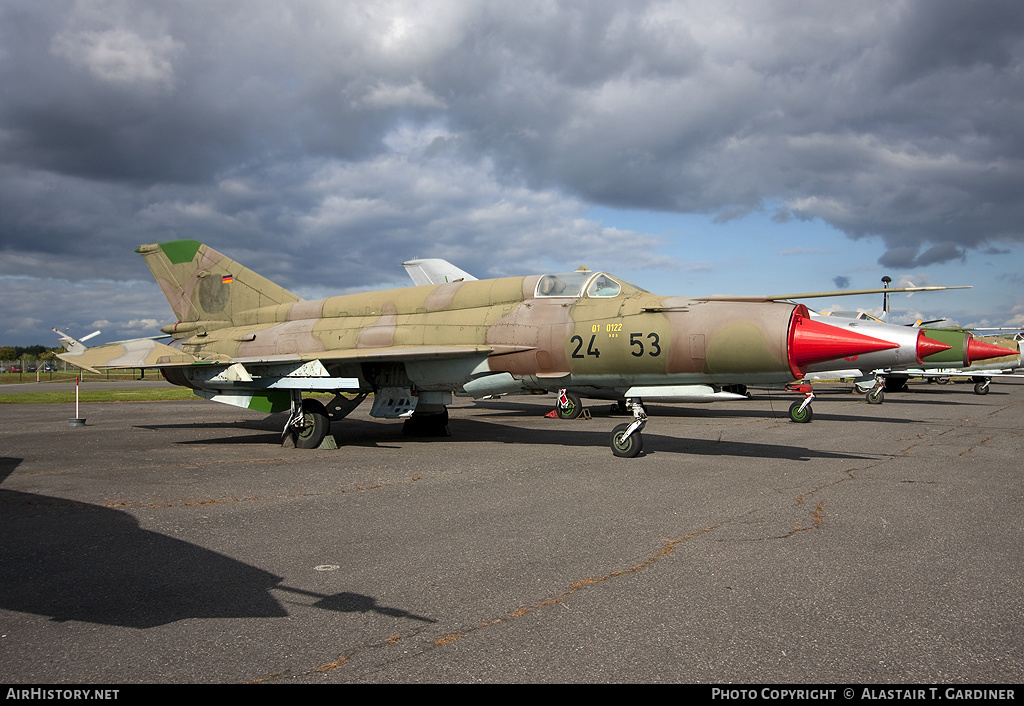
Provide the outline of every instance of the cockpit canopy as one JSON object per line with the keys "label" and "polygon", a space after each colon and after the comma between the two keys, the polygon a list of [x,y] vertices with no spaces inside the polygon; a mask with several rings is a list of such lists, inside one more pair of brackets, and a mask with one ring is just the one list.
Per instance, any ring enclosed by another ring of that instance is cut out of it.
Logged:
{"label": "cockpit canopy", "polygon": [[639,288],[624,281],[615,279],[605,273],[585,271],[550,274],[542,276],[538,282],[535,295],[538,298],[551,298],[555,297],[578,298],[584,295],[590,298],[608,298],[618,296],[623,290],[623,284],[629,289],[643,291]]}

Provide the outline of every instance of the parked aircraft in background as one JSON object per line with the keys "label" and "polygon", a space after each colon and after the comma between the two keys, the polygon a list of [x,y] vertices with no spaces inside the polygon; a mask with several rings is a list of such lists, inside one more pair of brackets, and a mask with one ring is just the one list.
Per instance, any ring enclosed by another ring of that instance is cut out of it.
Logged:
{"label": "parked aircraft in background", "polygon": [[890,392],[906,391],[909,378],[922,378],[942,382],[958,378],[969,378],[974,384],[974,394],[988,394],[993,378],[1013,378],[1024,379],[1017,371],[1022,367],[1021,334],[1014,336],[994,336],[976,337],[970,331],[947,329],[927,329],[932,337],[956,341],[963,337],[967,339],[962,348],[964,355],[956,360],[941,360],[942,356],[935,356],[924,361],[922,365],[879,371],[875,377],[881,380],[868,389],[864,383],[858,383],[861,392],[867,392],[869,402],[881,402],[881,389]]}

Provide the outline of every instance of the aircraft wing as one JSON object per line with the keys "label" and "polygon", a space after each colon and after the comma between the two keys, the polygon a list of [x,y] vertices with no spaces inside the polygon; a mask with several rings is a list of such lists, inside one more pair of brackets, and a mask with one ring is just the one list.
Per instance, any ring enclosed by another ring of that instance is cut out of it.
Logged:
{"label": "aircraft wing", "polygon": [[[797,299],[876,294],[909,293],[973,288],[969,285],[964,286],[914,286],[891,288],[881,288],[770,295],[724,295],[720,294],[694,298],[700,301],[765,302]],[[478,279],[446,260],[437,258],[415,259],[402,263],[416,285],[435,284],[464,280],[468,281]]]}
{"label": "aircraft wing", "polygon": [[905,370],[882,371],[878,374],[884,377],[897,376],[902,377],[943,378],[991,378],[995,377],[1024,379],[1024,373],[1018,373],[995,370],[978,370],[974,371],[957,368],[943,369],[919,369],[910,368]]}
{"label": "aircraft wing", "polygon": [[470,356],[481,356],[502,355],[533,350],[533,347],[519,346],[464,345],[412,345],[386,347],[342,349],[294,354],[276,354],[260,356],[236,357],[222,363],[229,364],[270,364],[318,361],[327,362],[392,362],[452,358]]}
{"label": "aircraft wing", "polygon": [[57,357],[79,367],[98,374],[99,369],[180,367],[193,365],[276,364],[304,363],[312,361],[337,362],[384,362],[409,361],[478,356],[504,355],[533,349],[525,346],[481,346],[473,345],[453,346],[433,345],[346,349],[315,351],[299,354],[278,354],[219,359],[201,359],[150,338],[136,339],[89,348],[68,337],[61,342],[71,349]]}
{"label": "aircraft wing", "polygon": [[972,286],[918,286],[920,287],[882,288],[855,290],[840,290],[834,291],[771,295],[715,295],[695,298],[702,301],[764,302],[797,299],[830,297],[885,293],[910,293],[926,291],[937,291],[951,289],[963,289],[972,288]]}

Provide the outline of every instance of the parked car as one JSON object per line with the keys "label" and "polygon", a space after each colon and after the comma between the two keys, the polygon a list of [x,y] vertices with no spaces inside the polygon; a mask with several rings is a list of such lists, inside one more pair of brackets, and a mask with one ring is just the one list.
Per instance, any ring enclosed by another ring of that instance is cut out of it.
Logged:
{"label": "parked car", "polygon": [[15,373],[21,373],[22,369],[20,365],[12,365],[11,369],[10,367],[10,372]]}

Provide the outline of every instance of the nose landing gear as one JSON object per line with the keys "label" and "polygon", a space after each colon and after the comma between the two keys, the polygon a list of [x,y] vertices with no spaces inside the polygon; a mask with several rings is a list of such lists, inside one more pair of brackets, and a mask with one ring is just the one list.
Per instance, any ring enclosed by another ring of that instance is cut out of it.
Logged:
{"label": "nose landing gear", "polygon": [[648,417],[640,399],[626,399],[626,406],[632,411],[634,418],[633,422],[621,424],[615,427],[611,434],[610,441],[611,450],[616,457],[633,458],[642,453],[643,443],[641,432],[647,422]]}

